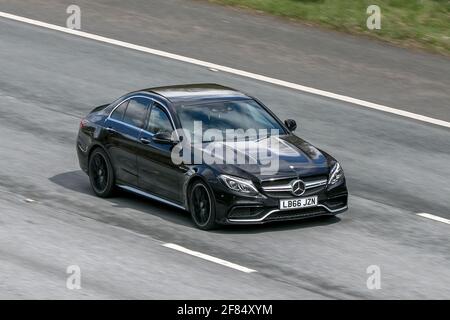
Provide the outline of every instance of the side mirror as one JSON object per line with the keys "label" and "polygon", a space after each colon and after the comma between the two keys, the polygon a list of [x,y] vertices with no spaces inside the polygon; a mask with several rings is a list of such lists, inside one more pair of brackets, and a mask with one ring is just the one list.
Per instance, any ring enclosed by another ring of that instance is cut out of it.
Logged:
{"label": "side mirror", "polygon": [[286,127],[292,132],[296,130],[297,129],[297,125],[295,120],[291,119],[286,119],[284,123],[285,123]]}
{"label": "side mirror", "polygon": [[173,140],[172,139],[172,134],[169,132],[157,132],[152,138],[153,141],[157,143],[164,144],[174,144],[177,143]]}

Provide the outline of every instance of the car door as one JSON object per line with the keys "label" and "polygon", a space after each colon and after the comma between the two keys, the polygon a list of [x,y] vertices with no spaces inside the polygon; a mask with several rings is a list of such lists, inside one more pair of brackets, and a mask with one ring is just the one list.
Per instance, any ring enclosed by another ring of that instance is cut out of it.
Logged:
{"label": "car door", "polygon": [[106,120],[105,125],[107,133],[106,146],[111,156],[111,160],[115,169],[116,183],[123,184],[134,186],[138,186],[138,178],[137,158],[136,154],[140,143],[140,133],[146,121],[151,100],[144,97],[133,97],[119,105]]}
{"label": "car door", "polygon": [[167,111],[164,107],[155,102],[151,108],[148,121],[145,128],[141,132],[141,146],[138,155],[139,187],[143,190],[181,205],[183,201],[182,193],[184,176],[187,169],[184,165],[176,165],[172,162],[171,155],[173,144],[166,144],[157,142],[153,139],[154,135],[160,132],[168,132],[172,133],[174,129],[173,124]]}

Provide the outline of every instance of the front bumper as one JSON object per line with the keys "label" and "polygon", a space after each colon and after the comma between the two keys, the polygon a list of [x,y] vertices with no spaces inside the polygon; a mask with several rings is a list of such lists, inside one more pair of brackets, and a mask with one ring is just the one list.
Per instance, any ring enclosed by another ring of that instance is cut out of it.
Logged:
{"label": "front bumper", "polygon": [[278,221],[282,221],[297,220],[321,216],[333,216],[345,212],[348,208],[348,193],[345,181],[332,189],[323,188],[320,192],[308,195],[318,195],[318,206],[300,209],[282,210],[279,209],[279,198],[270,197],[264,194],[263,196],[253,197],[239,195],[218,184],[213,187],[214,194],[216,201],[216,221],[221,224],[261,224]]}

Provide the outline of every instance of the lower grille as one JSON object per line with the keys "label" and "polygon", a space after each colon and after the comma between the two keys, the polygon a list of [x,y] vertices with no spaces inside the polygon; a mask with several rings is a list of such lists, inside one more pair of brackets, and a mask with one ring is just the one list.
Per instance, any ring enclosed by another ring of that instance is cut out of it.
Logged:
{"label": "lower grille", "polygon": [[339,196],[341,197],[332,198],[325,201],[325,205],[332,210],[340,208],[347,206],[347,196]]}
{"label": "lower grille", "polygon": [[312,207],[314,208],[309,208],[297,210],[282,211],[278,211],[273,213],[266,218],[265,221],[271,221],[284,220],[297,219],[308,218],[318,216],[326,215],[330,215],[330,214],[325,208],[319,207]]}
{"label": "lower grille", "polygon": [[264,208],[258,207],[235,207],[233,208],[232,208],[228,216],[229,218],[234,219],[239,218],[241,219],[252,218],[256,216],[260,215],[264,212]]}

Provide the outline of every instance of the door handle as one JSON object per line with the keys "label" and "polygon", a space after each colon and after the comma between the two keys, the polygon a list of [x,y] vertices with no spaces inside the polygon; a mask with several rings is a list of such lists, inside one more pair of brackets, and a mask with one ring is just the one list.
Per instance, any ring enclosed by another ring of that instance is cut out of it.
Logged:
{"label": "door handle", "polygon": [[116,130],[110,127],[106,128],[106,130],[110,133],[116,133]]}
{"label": "door handle", "polygon": [[146,144],[150,144],[150,140],[146,138],[140,138],[141,143]]}

